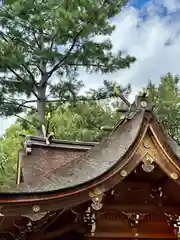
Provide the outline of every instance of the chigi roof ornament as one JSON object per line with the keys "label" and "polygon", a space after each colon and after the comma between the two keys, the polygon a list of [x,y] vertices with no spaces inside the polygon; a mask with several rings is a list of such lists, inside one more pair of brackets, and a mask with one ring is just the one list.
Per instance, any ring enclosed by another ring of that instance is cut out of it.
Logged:
{"label": "chigi roof ornament", "polygon": [[152,102],[149,96],[149,92],[145,90],[141,92],[139,92],[141,93],[137,96],[135,101],[136,105],[136,106],[138,109],[141,108],[148,110],[152,110],[154,106],[152,103]]}
{"label": "chigi roof ornament", "polygon": [[[127,99],[125,102],[127,106],[127,109],[118,109],[117,111],[125,114],[124,117],[126,119],[132,119],[137,113],[138,112],[142,109],[146,110],[148,111],[153,110],[154,105],[153,105],[151,100],[149,96],[149,92],[145,90],[141,92],[136,96],[135,101],[131,104]],[[124,102],[125,97],[120,96],[120,97]]]}

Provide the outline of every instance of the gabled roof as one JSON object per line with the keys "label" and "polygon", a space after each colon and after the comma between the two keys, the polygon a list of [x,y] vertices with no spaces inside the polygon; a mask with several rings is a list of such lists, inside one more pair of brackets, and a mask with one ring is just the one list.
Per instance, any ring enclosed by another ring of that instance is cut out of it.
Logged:
{"label": "gabled roof", "polygon": [[[50,164],[54,150],[61,161],[62,146],[62,142],[53,141],[48,145],[41,139],[32,137],[28,138],[27,145],[32,147],[32,153],[27,156],[25,160],[36,174],[31,183],[26,182],[22,183],[11,191],[1,192],[0,197],[0,202],[6,205],[2,208],[2,212],[12,211],[13,213],[27,211],[32,212],[31,206],[36,203],[41,204],[41,210],[46,211],[53,210],[78,204],[89,199],[89,192],[93,189],[97,188],[103,191],[107,191],[126,177],[140,162],[142,158],[137,158],[138,150],[141,146],[144,138],[147,133],[151,135],[152,140],[161,154],[163,158],[155,158],[156,163],[174,180],[180,183],[180,148],[174,140],[168,136],[166,132],[154,114],[146,98],[139,98],[137,108],[127,115],[124,120],[119,123],[113,131],[98,144],[89,143],[83,145],[88,148],[85,155],[80,155],[64,163],[59,167],[52,169],[41,174],[41,171],[35,171],[35,162],[46,155],[40,155],[32,159],[34,149],[41,148],[45,154],[49,150],[48,160]],[[74,150],[78,146],[78,150],[82,149],[82,144],[77,143],[73,145]],[[14,203],[18,204],[18,209],[13,208],[12,204],[8,203]],[[27,168],[22,170],[26,172]]]}
{"label": "gabled roof", "polygon": [[92,147],[98,144],[97,142],[92,142],[74,141],[64,140],[52,139],[50,142],[50,144],[47,144],[44,138],[35,136],[26,136],[25,143],[27,146],[31,147],[35,146],[36,147],[53,148],[71,149],[82,150],[88,150]]}
{"label": "gabled roof", "polygon": [[140,130],[143,118],[144,112],[141,112],[134,117],[133,121],[125,121],[114,131],[106,137],[98,144],[89,150],[88,154],[83,158],[79,156],[66,164],[55,170],[46,174],[40,179],[38,179],[38,182],[33,182],[31,186],[24,185],[21,189],[21,191],[38,192],[48,191],[55,190],[61,190],[78,186],[86,183],[95,179],[100,176],[104,174],[108,171],[121,160],[124,155],[133,144],[137,137]]}

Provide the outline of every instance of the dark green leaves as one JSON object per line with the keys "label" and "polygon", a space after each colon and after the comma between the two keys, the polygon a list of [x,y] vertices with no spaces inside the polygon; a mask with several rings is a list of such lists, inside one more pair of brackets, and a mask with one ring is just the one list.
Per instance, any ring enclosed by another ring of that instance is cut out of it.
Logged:
{"label": "dark green leaves", "polygon": [[164,126],[168,131],[171,136],[180,144],[180,89],[179,85],[180,81],[180,77],[177,75],[173,75],[169,73],[162,77],[160,82],[158,86],[154,85],[150,81],[147,87],[153,102],[155,103],[156,108],[156,112],[162,122]]}
{"label": "dark green leaves", "polygon": [[[109,37],[115,28],[112,23],[111,18],[119,14],[121,7],[127,2],[123,0],[112,1],[106,0],[49,0],[45,1],[41,0],[6,0],[0,10],[0,36],[0,54],[1,92],[5,98],[10,97],[17,98],[16,104],[23,93],[23,98],[35,98],[37,102],[41,100],[45,101],[49,98],[54,98],[58,96],[59,100],[63,100],[75,99],[74,91],[80,86],[78,81],[72,84],[71,79],[73,73],[77,77],[80,69],[85,68],[88,73],[96,72],[109,73],[128,67],[135,61],[135,58],[128,56],[123,57],[120,53],[112,54],[112,44]],[[37,115],[41,112],[40,118],[43,123],[46,109],[45,104],[37,104]],[[106,36],[107,38],[100,43],[95,41],[95,36]],[[54,80],[54,76],[58,76],[59,82]],[[17,110],[25,111],[21,107]],[[1,104],[2,109],[6,106]],[[7,113],[7,106],[5,110]]]}

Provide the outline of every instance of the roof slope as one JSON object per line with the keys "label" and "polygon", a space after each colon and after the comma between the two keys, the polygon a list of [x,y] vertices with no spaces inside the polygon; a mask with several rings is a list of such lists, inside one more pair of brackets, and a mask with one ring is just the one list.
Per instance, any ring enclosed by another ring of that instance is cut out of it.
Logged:
{"label": "roof slope", "polygon": [[171,137],[167,134],[167,141],[169,145],[177,156],[179,159],[180,157],[180,147],[175,140],[171,139],[173,138]]}
{"label": "roof slope", "polygon": [[117,164],[134,142],[140,130],[143,119],[144,112],[142,111],[136,114],[132,120],[125,120],[122,124],[118,126],[116,130],[102,140],[100,143],[90,149],[86,157],[87,158],[78,157],[52,172],[47,173],[35,182],[30,185],[24,184],[20,185],[20,190],[24,192],[39,192],[55,190],[61,190],[77,186],[93,180],[110,170],[113,166]]}
{"label": "roof slope", "polygon": [[[69,143],[52,141],[49,145],[44,143],[45,141],[41,139],[33,138],[29,142],[32,148],[32,156],[30,153],[24,160],[33,169],[35,163],[41,158],[40,167],[45,157],[46,151],[50,151],[46,157],[46,160],[52,168],[41,172],[37,170],[35,179],[32,174],[33,181],[21,183],[11,190],[7,189],[0,193],[0,201],[3,206],[1,212],[14,215],[26,212],[32,213],[32,204],[41,202],[41,211],[43,212],[55,210],[66,207],[70,207],[90,199],[89,192],[96,187],[104,187],[103,191],[107,191],[124,179],[127,175],[121,174],[125,168],[128,175],[136,166],[140,160],[137,150],[142,143],[146,133],[151,133],[158,148],[165,158],[158,158],[157,162],[162,169],[180,185],[180,147],[167,134],[151,109],[145,103],[137,105],[137,109],[116,126],[114,130],[98,144],[88,143],[83,144],[77,143],[70,147],[72,152],[72,148],[83,152],[83,154],[77,155],[70,160],[63,161],[62,156],[62,152],[64,148],[69,149]],[[59,154],[54,159],[64,163],[56,167],[55,163],[51,163],[55,151]],[[39,147],[45,155],[36,154]],[[58,148],[61,153],[58,153]],[[35,167],[37,169],[38,163]],[[33,156],[34,151],[35,155]]]}
{"label": "roof slope", "polygon": [[[108,172],[114,167],[121,162],[125,155],[135,142],[141,131],[144,122],[148,115],[151,115],[155,124],[156,135],[161,135],[161,142],[165,142],[165,145],[169,147],[176,156],[180,159],[180,147],[166,132],[152,111],[152,108],[142,107],[140,106],[132,117],[128,118],[128,117],[118,124],[112,132],[99,143],[87,143],[75,142],[69,145],[67,141],[59,142],[54,140],[48,146],[43,139],[30,137],[28,142],[28,146],[36,147],[40,148],[45,147],[52,150],[50,151],[57,151],[58,147],[62,152],[62,148],[75,148],[89,151],[84,154],[76,154],[76,157],[71,159],[71,161],[66,161],[49,170],[47,169],[42,175],[39,171],[36,177],[31,177],[33,181],[21,183],[18,187],[13,188],[11,192],[22,193],[45,193],[53,191],[61,191],[82,186],[97,179]],[[31,161],[31,154],[24,159],[32,168],[39,159],[35,159],[42,157],[42,162],[45,156],[41,154]],[[45,160],[51,162],[50,157],[54,155],[50,153]],[[63,161],[61,151],[58,156],[60,162]],[[5,191],[10,193],[10,190]]]}

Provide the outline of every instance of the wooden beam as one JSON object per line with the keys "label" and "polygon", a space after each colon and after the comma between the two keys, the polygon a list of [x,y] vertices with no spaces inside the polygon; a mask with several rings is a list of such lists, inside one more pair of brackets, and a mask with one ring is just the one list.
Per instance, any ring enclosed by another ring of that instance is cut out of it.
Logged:
{"label": "wooden beam", "polygon": [[[139,238],[132,237],[127,238],[123,237],[119,237],[118,240],[135,240],[136,239],[137,240]],[[93,236],[87,236],[87,240],[94,240],[99,238],[97,237],[96,239],[96,236],[91,237]],[[105,237],[102,239],[107,240],[112,240],[113,239],[114,240],[114,238]],[[164,238],[167,240],[178,239],[174,237],[169,237],[171,238]],[[158,240],[163,238],[159,238],[155,237],[157,238],[153,238],[153,240]],[[140,238],[142,240],[148,240],[147,236],[146,238]]]}
{"label": "wooden beam", "polygon": [[43,232],[44,231],[54,223],[67,209],[63,209],[58,213],[57,213],[55,217],[54,217],[50,220],[47,222],[48,223],[44,225],[39,232]]}
{"label": "wooden beam", "polygon": [[14,235],[12,235],[8,232],[1,232],[0,235],[0,240],[13,240],[16,239],[12,236]]}
{"label": "wooden beam", "polygon": [[69,231],[70,231],[76,227],[74,226],[71,225],[64,227],[54,231],[45,233],[44,232],[43,236],[39,236],[41,237],[37,239],[41,239],[45,240],[46,238],[46,240],[55,238],[56,237],[60,236],[65,233]]}
{"label": "wooden beam", "polygon": [[157,212],[162,213],[160,212],[173,213],[180,213],[180,206],[161,206],[155,205],[143,204],[139,205],[133,204],[115,204],[109,205],[104,204],[104,206],[103,210],[121,211],[125,212],[144,213]]}
{"label": "wooden beam", "polygon": [[176,239],[176,236],[172,234],[168,234],[158,233],[160,234],[154,233],[141,233],[136,236],[131,233],[132,232],[127,233],[117,232],[119,233],[113,232],[96,232],[94,236],[88,236],[91,238],[103,238],[107,239],[108,237],[108,239],[115,238],[128,238],[137,239],[141,238],[150,239]]}
{"label": "wooden beam", "polygon": [[39,240],[45,240],[52,239],[58,237],[59,237],[63,234],[67,232],[72,230],[76,230],[78,233],[78,230],[82,230],[83,226],[78,223],[73,222],[73,223],[70,224],[60,228],[51,232],[40,232],[42,233],[37,232],[37,235],[33,234],[31,236],[30,234],[28,239]]}

